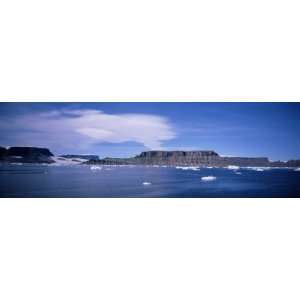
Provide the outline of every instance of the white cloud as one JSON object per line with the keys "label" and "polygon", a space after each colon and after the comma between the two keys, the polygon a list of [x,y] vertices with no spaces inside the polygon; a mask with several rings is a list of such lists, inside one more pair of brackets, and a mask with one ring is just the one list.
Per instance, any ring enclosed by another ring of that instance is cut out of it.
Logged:
{"label": "white cloud", "polygon": [[86,149],[92,144],[104,142],[114,143],[131,142],[136,142],[142,144],[146,147],[152,149],[162,149],[162,142],[175,138],[175,133],[171,125],[167,119],[163,117],[155,115],[139,114],[107,114],[101,111],[95,110],[53,110],[46,113],[32,113],[0,123],[2,129],[13,130],[13,137],[16,142],[24,145],[30,143],[34,145],[46,146],[50,147],[65,144],[71,147],[75,146],[82,149]]}

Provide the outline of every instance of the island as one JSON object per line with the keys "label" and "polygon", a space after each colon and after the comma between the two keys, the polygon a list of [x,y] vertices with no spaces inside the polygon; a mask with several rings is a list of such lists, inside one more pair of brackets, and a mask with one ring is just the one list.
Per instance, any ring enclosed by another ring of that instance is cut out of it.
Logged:
{"label": "island", "polygon": [[146,165],[169,166],[188,166],[211,167],[225,167],[229,166],[250,167],[300,167],[300,159],[285,161],[271,161],[266,157],[236,157],[222,156],[212,150],[186,151],[145,151],[133,157],[125,158],[114,158],[108,157],[100,159],[98,155],[83,155],[69,154],[56,157],[53,154],[48,148],[28,147],[9,147],[11,148],[0,147],[0,163],[45,163],[50,164],[68,160],[82,164],[95,165]]}
{"label": "island", "polygon": [[93,159],[86,162],[86,164],[109,165],[155,165],[176,166],[180,165],[185,166],[198,166],[224,167],[232,165],[242,167],[300,167],[300,160],[290,160],[285,162],[281,161],[271,161],[266,157],[231,157],[221,156],[216,152],[211,150],[209,151],[198,150],[200,151],[146,151],[134,157],[128,158],[115,158]]}
{"label": "island", "polygon": [[5,163],[55,163],[54,156],[50,151],[50,150],[46,148],[30,147],[11,147],[7,148],[3,147],[0,147],[0,162]]}

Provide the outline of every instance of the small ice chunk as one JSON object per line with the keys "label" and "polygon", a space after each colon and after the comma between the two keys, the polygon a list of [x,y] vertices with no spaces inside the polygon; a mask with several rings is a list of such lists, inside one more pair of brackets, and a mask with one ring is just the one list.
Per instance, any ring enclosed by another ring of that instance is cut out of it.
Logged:
{"label": "small ice chunk", "polygon": [[216,177],[214,176],[205,176],[200,178],[202,179],[200,180],[205,181],[212,181],[216,180]]}
{"label": "small ice chunk", "polygon": [[246,167],[246,169],[247,169],[260,172],[264,171],[266,168],[262,167]]}
{"label": "small ice chunk", "polygon": [[231,165],[227,166],[227,169],[232,170],[238,170],[239,168],[239,166]]}
{"label": "small ice chunk", "polygon": [[235,172],[235,174],[239,175],[243,174],[240,172]]}
{"label": "small ice chunk", "polygon": [[199,171],[201,169],[197,167],[191,167],[193,168],[189,168],[194,171]]}
{"label": "small ice chunk", "polygon": [[255,171],[261,172],[265,170],[262,168],[253,168],[254,172]]}
{"label": "small ice chunk", "polygon": [[185,166],[187,167],[183,166],[176,166],[176,169],[187,170],[199,171],[200,169],[198,167],[192,166]]}
{"label": "small ice chunk", "polygon": [[300,171],[300,167],[298,168],[296,168],[295,171]]}
{"label": "small ice chunk", "polygon": [[151,185],[153,183],[149,182],[143,182],[143,185]]}
{"label": "small ice chunk", "polygon": [[100,170],[103,168],[99,166],[92,166],[91,165],[90,170],[94,171],[96,170]]}

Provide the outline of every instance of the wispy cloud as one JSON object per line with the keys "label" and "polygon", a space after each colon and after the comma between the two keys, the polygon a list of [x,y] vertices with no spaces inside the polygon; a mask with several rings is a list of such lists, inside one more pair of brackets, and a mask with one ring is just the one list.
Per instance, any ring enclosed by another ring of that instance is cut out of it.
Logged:
{"label": "wispy cloud", "polygon": [[[168,119],[157,115],[141,114],[108,114],[98,110],[62,110],[54,110],[42,113],[33,112],[16,117],[12,117],[0,120],[0,130],[5,133],[5,140],[16,145],[30,145],[54,147],[61,147],[64,143],[71,148],[76,147],[83,150],[88,148],[91,145],[103,142],[115,143],[130,142],[136,142],[142,144],[147,148],[152,149],[161,149],[163,146],[163,142],[173,139],[176,135],[174,130]],[[2,141],[4,136],[2,134]]]}

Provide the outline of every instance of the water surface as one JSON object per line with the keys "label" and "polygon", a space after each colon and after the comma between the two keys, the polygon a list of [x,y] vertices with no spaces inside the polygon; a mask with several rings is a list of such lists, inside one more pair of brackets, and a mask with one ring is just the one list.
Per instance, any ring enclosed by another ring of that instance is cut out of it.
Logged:
{"label": "water surface", "polygon": [[[220,168],[200,168],[200,170],[186,170],[167,167],[117,166],[118,167],[105,166],[100,169],[91,170],[90,166],[81,165],[69,166],[33,165],[1,165],[0,170],[0,197],[300,197],[300,173],[292,169],[272,169],[261,171],[247,169],[231,170]],[[215,180],[202,181],[201,177],[215,176]]]}

